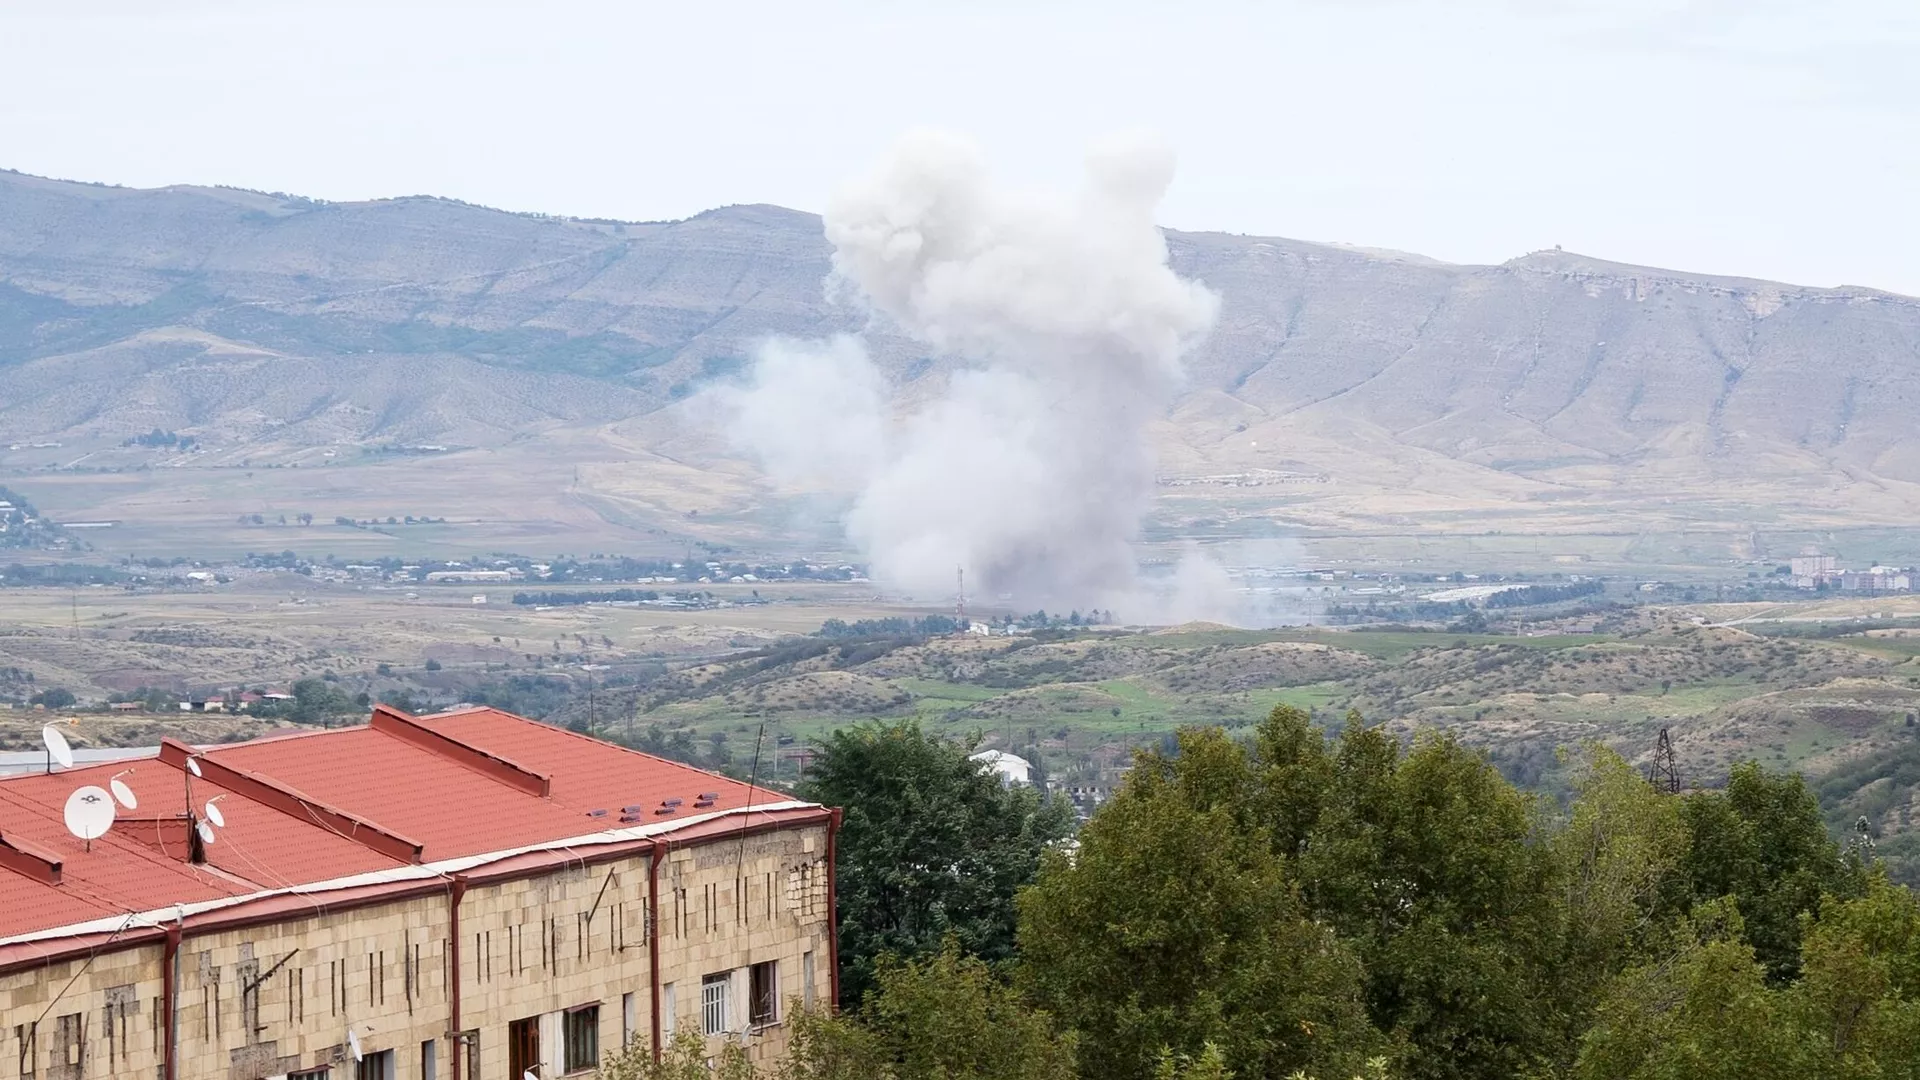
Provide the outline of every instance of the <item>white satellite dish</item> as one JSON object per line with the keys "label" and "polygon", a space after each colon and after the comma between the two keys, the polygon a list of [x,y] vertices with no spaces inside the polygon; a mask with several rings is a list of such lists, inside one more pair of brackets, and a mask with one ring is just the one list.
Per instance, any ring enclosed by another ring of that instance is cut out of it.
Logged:
{"label": "white satellite dish", "polygon": [[117,777],[110,780],[109,786],[116,800],[127,809],[136,809],[138,805],[137,799],[129,786]]}
{"label": "white satellite dish", "polygon": [[217,799],[208,802],[203,809],[206,817],[214,826],[224,828],[226,824],[223,813],[216,804]]}
{"label": "white satellite dish", "polygon": [[116,815],[113,798],[108,792],[96,786],[87,785],[73,791],[65,803],[64,816],[67,829],[75,837],[89,842],[106,834],[113,823]]}
{"label": "white satellite dish", "polygon": [[363,1053],[360,1041],[357,1034],[349,1028],[348,1035],[348,1040],[350,1051],[354,1060],[357,1062],[361,1061],[363,1057]]}
{"label": "white satellite dish", "polygon": [[209,823],[203,821],[196,823],[196,830],[203,843],[210,845],[214,843],[216,834],[214,829]]}
{"label": "white satellite dish", "polygon": [[203,775],[199,766],[195,758],[189,757],[186,761],[186,767],[189,772],[197,778]]}
{"label": "white satellite dish", "polygon": [[533,1070],[529,1069],[523,1072],[522,1080],[539,1080],[539,1079]]}
{"label": "white satellite dish", "polygon": [[54,761],[64,768],[72,768],[74,764],[72,749],[64,735],[54,725],[45,725],[42,730],[43,740]]}

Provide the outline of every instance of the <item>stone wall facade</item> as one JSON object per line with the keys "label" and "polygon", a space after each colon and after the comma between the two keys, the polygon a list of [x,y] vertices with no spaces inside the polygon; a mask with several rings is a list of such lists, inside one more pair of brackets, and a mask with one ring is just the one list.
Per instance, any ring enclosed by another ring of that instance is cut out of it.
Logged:
{"label": "stone wall facade", "polygon": [[[455,949],[451,882],[410,883],[408,895],[332,908],[318,896],[312,909],[245,926],[188,921],[180,936],[174,1009],[175,1080],[358,1080],[518,1080],[517,1066],[530,1065],[541,1079],[589,1073],[601,1056],[630,1042],[650,1046],[655,1021],[650,935],[658,931],[663,1035],[693,1026],[716,1052],[723,1040],[743,1041],[756,1061],[782,1057],[792,1008],[830,1000],[833,957],[827,882],[828,825],[822,822],[665,848],[660,867],[657,928],[649,905],[650,850],[601,861],[585,851],[581,861],[497,878],[482,867],[465,874]],[[0,1079],[162,1078],[168,1015],[163,996],[165,944],[143,941],[0,974]],[[459,1022],[453,1020],[453,980],[459,987]],[[356,1039],[363,1055],[357,1066],[349,1048]]]}

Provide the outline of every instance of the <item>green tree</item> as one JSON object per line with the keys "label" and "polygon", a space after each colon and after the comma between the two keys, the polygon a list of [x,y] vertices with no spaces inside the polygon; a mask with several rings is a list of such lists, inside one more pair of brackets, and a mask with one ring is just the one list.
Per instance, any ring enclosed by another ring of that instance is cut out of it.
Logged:
{"label": "green tree", "polygon": [[1422,737],[1408,753],[1380,728],[1364,728],[1352,717],[1332,757],[1328,792],[1295,865],[1313,912],[1332,924],[1365,964],[1367,1005],[1376,1026],[1406,1046],[1408,1075],[1438,1080],[1514,1074],[1558,1058],[1564,1051],[1554,972],[1563,951],[1563,912],[1554,863],[1534,802],[1507,783],[1483,757],[1445,736]]}
{"label": "green tree", "polygon": [[1108,1080],[1152,1077],[1165,1060],[1203,1060],[1211,1043],[1228,1068],[1247,1077],[1276,1077],[1301,1066],[1342,1075],[1379,1044],[1362,1007],[1360,966],[1327,928],[1313,921],[1264,830],[1247,828],[1241,820],[1252,774],[1242,751],[1217,730],[1181,732],[1177,759],[1143,753],[1119,793],[1084,827],[1076,853],[1051,855],[1038,882],[1021,896],[1021,975],[1037,1000],[1082,1034],[1083,1075]]}
{"label": "green tree", "polygon": [[323,679],[309,678],[297,681],[292,688],[294,699],[289,718],[301,723],[319,723],[357,711],[353,698],[338,686]]}
{"label": "green tree", "polygon": [[29,703],[40,705],[52,710],[68,709],[75,705],[77,698],[71,691],[63,687],[54,687],[31,696]]}
{"label": "green tree", "polygon": [[982,961],[963,952],[955,939],[949,938],[937,953],[917,962],[883,956],[875,968],[875,987],[857,1017],[872,1034],[895,1080],[1073,1080],[1077,1037],[1057,1030],[1050,1015],[1030,1007]]}
{"label": "green tree", "polygon": [[1791,1021],[1780,994],[1769,988],[1765,970],[1746,941],[1737,910],[1730,901],[1703,904],[1666,953],[1631,969],[1614,981],[1600,1002],[1596,1022],[1584,1039],[1573,1074],[1580,1080],[1805,1080],[1834,1075],[1818,1061],[1817,1049]]}
{"label": "green tree", "polygon": [[1851,897],[1860,895],[1865,884],[1864,870],[1829,837],[1817,800],[1798,773],[1772,773],[1752,761],[1733,768],[1726,790],[1697,792],[1686,797],[1681,812],[1690,836],[1685,864],[1693,903],[1703,903],[1730,896],[1738,907],[1748,942],[1775,981],[1789,980],[1798,972],[1802,918],[1815,910],[1823,894]]}
{"label": "green tree", "polygon": [[802,798],[846,809],[838,844],[837,888],[843,1005],[859,1004],[872,984],[876,961],[885,952],[912,959],[936,953],[950,934],[966,952],[996,963],[1010,958],[1014,948],[1015,893],[1035,876],[1042,851],[1068,834],[1068,809],[1025,787],[1004,788],[997,777],[967,758],[968,747],[925,734],[915,723],[864,724],[836,732],[821,747],[799,791]]}

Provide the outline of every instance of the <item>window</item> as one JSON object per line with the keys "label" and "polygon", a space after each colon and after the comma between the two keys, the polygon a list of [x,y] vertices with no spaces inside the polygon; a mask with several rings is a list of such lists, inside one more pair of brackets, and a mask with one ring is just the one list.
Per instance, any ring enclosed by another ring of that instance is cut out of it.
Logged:
{"label": "window", "polygon": [[751,1027],[758,1028],[778,1023],[778,997],[779,987],[776,961],[768,961],[751,965],[749,972],[749,1022]]}
{"label": "window", "polygon": [[539,1017],[530,1017],[511,1022],[508,1031],[508,1077],[512,1080],[520,1080],[526,1072],[540,1063]]}
{"label": "window", "polygon": [[390,1050],[365,1052],[360,1060],[355,1065],[355,1080],[396,1080],[394,1051]]}
{"label": "window", "polygon": [[19,1053],[19,1062],[17,1075],[23,1078],[33,1078],[37,1072],[37,1022],[33,1024],[15,1026],[15,1032]]}
{"label": "window", "polygon": [[61,1015],[56,1021],[56,1040],[53,1064],[64,1066],[69,1075],[78,1076],[83,1074],[85,1065],[84,1056],[85,1045],[82,1013]]}
{"label": "window", "polygon": [[565,1071],[572,1072],[591,1069],[599,1064],[599,1006],[595,1004],[570,1009],[564,1016],[564,1049]]}
{"label": "window", "polygon": [[481,1080],[479,1030],[471,1029],[455,1035],[459,1045],[459,1061],[463,1062],[466,1080]]}
{"label": "window", "polygon": [[437,1042],[431,1038],[421,1043],[421,1080],[438,1080],[437,1073]]}
{"label": "window", "polygon": [[702,1006],[703,1034],[711,1036],[726,1033],[729,1029],[729,1001],[731,986],[731,975],[727,973],[705,976],[702,983]]}
{"label": "window", "polygon": [[805,1008],[812,1009],[815,1005],[815,960],[813,951],[808,951],[803,954],[803,970],[802,974],[803,984],[803,1002]]}
{"label": "window", "polygon": [[289,1073],[286,1080],[328,1080],[330,1070],[326,1066],[318,1069]]}
{"label": "window", "polygon": [[631,1044],[635,1038],[637,1023],[637,1005],[635,992],[627,992],[622,994],[622,1039],[621,1044],[623,1048]]}
{"label": "window", "polygon": [[663,988],[662,1021],[662,1038],[670,1041],[675,1032],[677,1012],[676,983],[666,983]]}

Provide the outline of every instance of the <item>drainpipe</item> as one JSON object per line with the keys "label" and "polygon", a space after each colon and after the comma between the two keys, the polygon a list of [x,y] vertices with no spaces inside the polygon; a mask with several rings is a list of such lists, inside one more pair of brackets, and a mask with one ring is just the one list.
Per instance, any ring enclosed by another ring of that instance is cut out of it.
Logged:
{"label": "drainpipe", "polygon": [[182,939],[183,923],[179,920],[167,927],[163,954],[162,989],[164,1021],[166,1026],[163,1048],[162,1080],[175,1080],[176,1071],[177,1015],[176,1001],[179,972],[179,947]]}
{"label": "drainpipe", "polygon": [[840,962],[838,953],[837,871],[836,840],[843,814],[842,809],[836,808],[831,811],[828,827],[826,858],[828,868],[827,897],[829,915],[830,1009],[838,1011],[840,984]]}
{"label": "drainpipe", "polygon": [[651,931],[649,935],[649,947],[651,1011],[652,1059],[657,1066],[662,1060],[662,1040],[663,1028],[661,1010],[662,1000],[659,941],[662,931],[658,898],[658,867],[668,848],[668,842],[657,840],[649,859],[649,902],[651,910]]}
{"label": "drainpipe", "polygon": [[461,1016],[461,989],[462,983],[460,946],[462,938],[460,927],[459,907],[467,887],[467,879],[454,874],[449,890],[450,1010],[450,1024],[453,1036],[450,1042],[450,1056],[451,1076],[456,1080],[461,1077],[462,1051],[465,1045],[462,1035],[464,1031]]}

